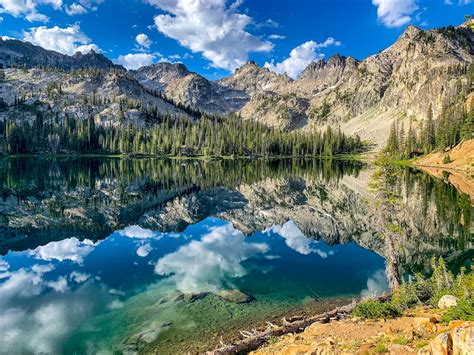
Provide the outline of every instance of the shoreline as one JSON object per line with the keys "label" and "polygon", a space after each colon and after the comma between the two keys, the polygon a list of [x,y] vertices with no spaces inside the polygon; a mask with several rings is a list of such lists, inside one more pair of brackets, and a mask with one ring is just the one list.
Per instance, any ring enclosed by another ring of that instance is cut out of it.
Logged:
{"label": "shoreline", "polygon": [[299,155],[294,156],[290,155],[282,155],[262,156],[258,155],[252,156],[183,156],[149,155],[134,155],[82,154],[15,154],[13,155],[0,155],[0,159],[38,158],[47,159],[69,159],[67,158],[76,159],[88,158],[107,159],[146,159],[191,160],[211,161],[220,160],[269,160],[292,159],[307,159],[332,160],[355,161],[364,162],[364,157],[360,154],[343,154],[330,156],[308,155],[301,156]]}
{"label": "shoreline", "polygon": [[[218,328],[212,327],[208,329],[206,323],[201,324],[198,332],[193,334],[185,335],[178,330],[180,329],[172,330],[167,334],[163,333],[156,341],[144,350],[147,352],[152,352],[158,349],[167,353],[208,353],[223,346],[223,344],[235,344],[242,340],[243,334],[265,331],[269,323],[274,324],[301,319],[309,319],[315,315],[324,313],[351,303],[357,295],[347,296],[335,296],[322,299],[318,301],[314,300],[310,302],[295,304],[289,307],[281,308],[276,308],[271,311],[262,309],[262,312],[259,312],[258,297],[255,304],[241,305],[245,307],[249,306],[255,308],[252,316],[231,320],[225,321],[226,325]],[[205,298],[195,302],[207,302]],[[215,298],[211,294],[209,299]]]}
{"label": "shoreline", "polygon": [[[263,345],[267,344],[272,339],[281,337],[290,334],[296,334],[304,332],[306,328],[318,323],[328,323],[333,321],[347,318],[358,303],[362,301],[359,296],[356,302],[356,298],[352,298],[352,302],[336,305],[333,299],[335,307],[324,310],[322,309],[317,313],[297,315],[284,317],[276,322],[273,317],[266,321],[264,326],[247,331],[240,331],[241,335],[240,339],[229,344],[221,344],[221,347],[206,352],[207,355],[220,355],[246,353],[256,350]],[[390,294],[384,294],[375,298],[381,301],[385,301],[390,298]],[[331,298],[327,300],[329,307]],[[343,299],[335,299],[341,301]]]}

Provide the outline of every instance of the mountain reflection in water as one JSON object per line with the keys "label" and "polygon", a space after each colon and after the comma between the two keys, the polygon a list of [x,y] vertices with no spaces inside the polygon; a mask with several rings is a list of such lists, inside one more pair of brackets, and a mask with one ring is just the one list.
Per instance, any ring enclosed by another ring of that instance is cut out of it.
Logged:
{"label": "mountain reflection in water", "polygon": [[374,168],[353,162],[309,160],[251,161],[173,161],[149,159],[118,159],[36,160],[0,159],[0,227],[2,235],[0,242],[0,340],[5,346],[0,352],[67,353],[96,353],[100,351],[135,351],[158,347],[165,352],[204,350],[243,325],[250,325],[275,315],[315,306],[315,299],[342,298],[379,293],[388,289],[384,261],[388,251],[398,261],[401,274],[425,270],[432,256],[443,255],[454,268],[472,257],[472,206],[468,198],[448,184],[411,169],[398,169],[393,187],[399,194],[404,207],[395,220],[404,228],[393,248],[389,249],[374,222],[380,220],[370,187]]}

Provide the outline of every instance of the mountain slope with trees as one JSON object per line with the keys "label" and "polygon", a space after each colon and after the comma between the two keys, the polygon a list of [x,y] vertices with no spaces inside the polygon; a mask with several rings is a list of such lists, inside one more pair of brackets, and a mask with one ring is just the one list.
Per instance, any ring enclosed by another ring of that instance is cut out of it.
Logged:
{"label": "mountain slope with trees", "polygon": [[[472,114],[461,107],[473,90],[474,34],[470,26],[472,19],[460,26],[423,30],[410,25],[392,46],[362,61],[338,55],[310,64],[297,80],[275,73],[252,62],[246,64],[232,75],[217,81],[211,81],[196,73],[192,73],[182,64],[160,63],[131,72],[115,65],[102,55],[94,52],[84,55],[67,56],[17,40],[0,40],[0,66],[7,69],[0,70],[0,120],[35,122],[37,114],[60,123],[67,119],[88,121],[92,119],[97,127],[133,127],[137,129],[160,124],[166,116],[176,120],[189,116],[195,121],[204,113],[221,117],[234,112],[244,119],[285,131],[297,130],[307,134],[326,130],[328,126],[336,133],[340,128],[346,135],[358,135],[379,149],[389,141],[390,150],[402,158],[453,145],[472,133]],[[395,148],[394,135],[399,142]]]}

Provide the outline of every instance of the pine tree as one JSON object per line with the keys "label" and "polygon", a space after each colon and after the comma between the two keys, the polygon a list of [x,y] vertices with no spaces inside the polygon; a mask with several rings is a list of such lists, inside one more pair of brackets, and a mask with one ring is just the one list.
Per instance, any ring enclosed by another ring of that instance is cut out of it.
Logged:
{"label": "pine tree", "polygon": [[463,122],[462,122],[460,135],[462,140],[470,139],[474,138],[474,106],[473,104],[468,112],[467,113],[464,109],[463,114]]}
{"label": "pine tree", "polygon": [[393,122],[391,127],[387,145],[386,148],[386,153],[391,157],[397,157],[399,154],[400,149],[399,144],[397,128],[397,123]]}
{"label": "pine tree", "polygon": [[405,146],[404,155],[403,157],[406,159],[412,158],[416,148],[416,138],[415,133],[413,127],[413,121],[411,118],[410,122],[409,129],[407,134]]}

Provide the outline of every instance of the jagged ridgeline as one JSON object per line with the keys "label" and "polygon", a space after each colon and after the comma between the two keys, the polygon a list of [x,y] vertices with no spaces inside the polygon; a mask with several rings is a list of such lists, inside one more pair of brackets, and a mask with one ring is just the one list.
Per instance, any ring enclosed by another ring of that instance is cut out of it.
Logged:
{"label": "jagged ridgeline", "polygon": [[[51,150],[80,151],[91,149],[102,152],[150,152],[153,138],[149,136],[149,129],[158,124],[160,130],[167,129],[163,122],[184,130],[184,134],[168,138],[180,146],[165,149],[165,154],[245,154],[329,154],[357,150],[359,143],[347,141],[343,148],[331,139],[308,147],[308,141],[319,141],[317,132],[324,132],[330,125],[333,138],[339,130],[348,136],[358,136],[380,148],[386,144],[392,123],[398,121],[404,124],[405,133],[410,128],[419,133],[429,126],[430,117],[441,127],[451,127],[447,122],[462,100],[472,101],[472,81],[469,70],[473,62],[474,34],[470,26],[473,19],[460,26],[423,30],[410,25],[392,46],[363,60],[338,55],[311,63],[296,80],[275,73],[252,62],[247,63],[230,76],[217,81],[211,81],[196,73],[191,72],[182,64],[160,63],[130,71],[115,65],[102,55],[94,52],[84,55],[66,56],[16,40],[0,40],[0,65],[4,68],[0,77],[0,119],[24,130],[36,131],[39,146],[27,144],[39,151]],[[60,128],[70,136],[80,136],[87,129],[82,122],[92,120],[97,129],[116,129],[114,133],[96,132],[98,137],[102,134],[101,142],[78,143],[81,147],[71,145]],[[225,117],[232,112],[249,124],[244,127],[234,123],[222,124],[216,116]],[[131,139],[137,138],[138,143],[128,142],[133,148],[113,146],[121,135]],[[205,121],[215,126],[216,135],[211,138],[205,128],[208,123],[193,125],[205,114]],[[251,144],[242,140],[239,133],[231,130],[243,127],[253,136]],[[35,125],[38,121],[56,128],[39,134]],[[437,145],[448,144],[457,133],[439,138]],[[300,133],[293,136],[275,132],[262,126]],[[6,142],[4,149],[14,152],[25,148]],[[233,153],[227,147],[233,144],[244,144],[242,151]],[[198,143],[207,142],[193,151],[189,151],[189,141],[196,143],[197,135]],[[264,146],[268,136],[274,136],[272,143],[277,149]],[[144,139],[142,129],[147,127]]]}

